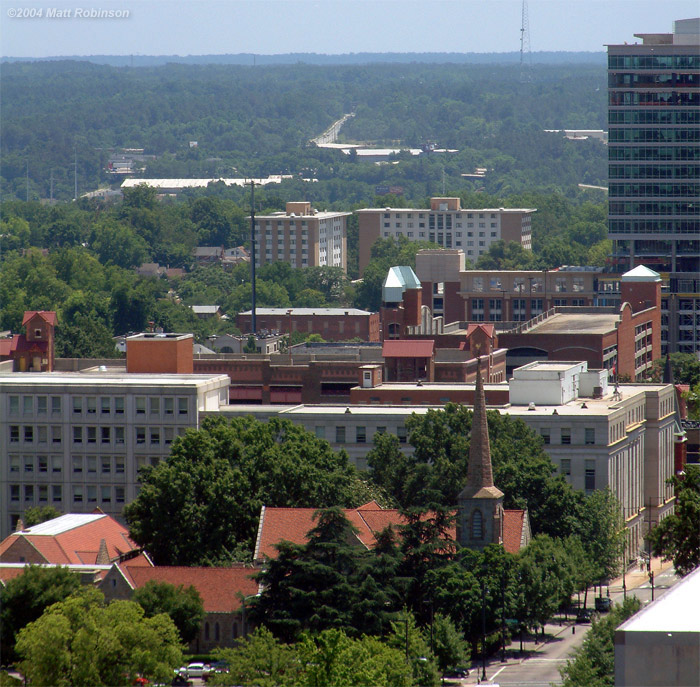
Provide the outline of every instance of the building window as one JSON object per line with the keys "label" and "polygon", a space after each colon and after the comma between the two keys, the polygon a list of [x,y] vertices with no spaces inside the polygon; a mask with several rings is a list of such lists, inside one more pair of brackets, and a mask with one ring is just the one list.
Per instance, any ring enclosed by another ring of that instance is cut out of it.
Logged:
{"label": "building window", "polygon": [[400,443],[407,443],[407,430],[405,426],[399,426],[397,427],[397,431],[396,433]]}
{"label": "building window", "polygon": [[111,427],[107,426],[108,427],[101,427],[101,444],[107,444],[111,442]]}
{"label": "building window", "polygon": [[82,414],[82,397],[77,396],[79,397],[73,397],[72,400],[72,405],[73,413],[76,414]]}
{"label": "building window", "polygon": [[151,397],[149,400],[149,410],[151,415],[156,415],[156,416],[160,414],[160,397]]}
{"label": "building window", "polygon": [[29,396],[23,396],[23,414],[33,414],[33,397]]}
{"label": "building window", "polygon": [[62,441],[62,428],[59,426],[52,426],[51,429],[52,439],[52,443],[56,444],[60,444]]}
{"label": "building window", "polygon": [[14,472],[19,473],[20,469],[20,457],[17,455],[10,455],[10,472]]}
{"label": "building window", "polygon": [[41,425],[37,427],[38,439],[38,443],[42,444],[46,444],[48,441],[48,431],[46,426]]}
{"label": "building window", "polygon": [[591,494],[595,489],[596,478],[595,461],[593,460],[586,460],[585,465],[585,482],[584,486],[586,495]]}
{"label": "building window", "polygon": [[87,414],[96,414],[97,402],[96,397],[87,397],[86,400]]}
{"label": "building window", "polygon": [[62,502],[62,485],[52,485],[52,502]]}
{"label": "building window", "polygon": [[109,486],[101,486],[101,503],[111,503],[111,494],[112,488]]}
{"label": "building window", "polygon": [[97,473],[97,460],[96,456],[87,456],[87,473]]}
{"label": "building window", "polygon": [[14,485],[10,485],[10,500],[18,502],[20,499],[20,485],[16,484],[12,484]]}
{"label": "building window", "polygon": [[87,503],[97,503],[97,487],[94,485],[89,485],[87,488]]}
{"label": "building window", "polygon": [[174,415],[174,398],[163,398],[164,415]]}
{"label": "building window", "polygon": [[316,426],[315,429],[315,436],[320,439],[325,439],[325,427],[323,426]]}
{"label": "building window", "polygon": [[115,444],[123,445],[125,441],[125,428],[122,426],[118,426],[114,428],[115,436]]}
{"label": "building window", "polygon": [[48,473],[48,456],[44,455],[37,456],[38,470],[39,473]]}
{"label": "building window", "polygon": [[103,456],[101,459],[101,470],[102,474],[111,474],[111,457],[107,456]]}
{"label": "building window", "polygon": [[101,414],[111,414],[111,399],[108,397],[101,397]]}
{"label": "building window", "polygon": [[34,500],[34,490],[33,485],[25,485],[24,488],[24,501],[27,502],[33,502]]}
{"label": "building window", "polygon": [[125,501],[125,490],[123,486],[116,486],[115,489],[115,502],[118,503],[124,503]]}
{"label": "building window", "polygon": [[37,413],[44,416],[47,412],[47,396],[38,396],[37,399]]}
{"label": "building window", "polygon": [[93,426],[89,426],[86,428],[87,432],[87,443],[90,444],[95,444],[96,442],[96,438],[97,434],[96,430],[97,428]]}
{"label": "building window", "polygon": [[73,426],[73,442],[78,444],[82,443],[83,437],[83,428],[80,426]]}
{"label": "building window", "polygon": [[33,426],[24,426],[24,442],[28,443],[32,443],[34,438],[34,431]]}
{"label": "building window", "polygon": [[27,454],[24,458],[24,473],[34,473],[34,457]]}
{"label": "building window", "polygon": [[585,428],[585,445],[595,445],[595,428]]}
{"label": "building window", "polygon": [[151,445],[160,445],[160,428],[150,428],[150,441]]}
{"label": "building window", "polygon": [[188,398],[178,398],[178,415],[188,415]]}
{"label": "building window", "polygon": [[336,426],[336,432],[335,443],[344,444],[346,439],[345,438],[345,427],[343,426]]}
{"label": "building window", "polygon": [[541,428],[540,430],[540,434],[542,438],[545,445],[549,445],[551,443],[550,428]]}
{"label": "building window", "polygon": [[51,396],[51,410],[52,414],[61,414],[61,396]]}
{"label": "building window", "polygon": [[83,486],[73,486],[73,502],[78,503],[83,503]]}
{"label": "building window", "polygon": [[173,433],[173,427],[168,427],[164,428],[164,445],[168,445],[172,444],[174,431]]}
{"label": "building window", "polygon": [[146,412],[146,401],[145,397],[135,397],[135,407],[137,415],[144,415]]}
{"label": "building window", "polygon": [[356,429],[356,443],[366,443],[366,427],[362,426],[358,426]]}
{"label": "building window", "polygon": [[125,474],[125,461],[124,457],[117,456],[119,457],[115,457],[115,474]]}
{"label": "building window", "polygon": [[114,410],[115,414],[124,414],[124,408],[125,406],[124,397],[114,397]]}
{"label": "building window", "polygon": [[62,473],[62,455],[54,455],[51,457],[52,469],[52,473]]}
{"label": "building window", "polygon": [[48,485],[39,485],[38,490],[38,499],[40,503],[46,503],[48,500]]}
{"label": "building window", "polygon": [[72,457],[73,473],[83,473],[83,460],[82,456],[74,455]]}
{"label": "building window", "polygon": [[20,437],[20,430],[18,425],[10,425],[10,443],[19,443]]}
{"label": "building window", "polygon": [[145,444],[146,440],[146,432],[145,427],[135,427],[136,443],[139,444]]}
{"label": "building window", "polygon": [[19,396],[9,396],[9,412],[11,415],[15,415],[19,414]]}
{"label": "building window", "polygon": [[563,476],[570,477],[571,473],[571,459],[561,459],[561,469],[560,471]]}
{"label": "building window", "polygon": [[479,540],[483,539],[484,535],[483,526],[483,518],[482,514],[480,510],[475,510],[472,515],[471,530],[471,539],[475,540]]}
{"label": "building window", "polygon": [[571,428],[561,428],[561,445],[571,445]]}

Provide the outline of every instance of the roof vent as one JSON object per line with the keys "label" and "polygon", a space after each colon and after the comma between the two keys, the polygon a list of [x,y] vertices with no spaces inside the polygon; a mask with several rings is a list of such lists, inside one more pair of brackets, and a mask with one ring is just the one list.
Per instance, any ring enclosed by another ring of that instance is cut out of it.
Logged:
{"label": "roof vent", "polygon": [[349,407],[346,407],[345,414],[351,414],[351,411]]}
{"label": "roof vent", "polygon": [[100,365],[99,367],[99,371],[102,372],[106,372],[107,370],[107,366],[105,365]]}
{"label": "roof vent", "polygon": [[554,409],[552,414],[554,415],[558,415],[558,412],[556,408]]}
{"label": "roof vent", "polygon": [[536,406],[534,402],[530,402],[528,406],[528,411],[534,411],[536,410]]}

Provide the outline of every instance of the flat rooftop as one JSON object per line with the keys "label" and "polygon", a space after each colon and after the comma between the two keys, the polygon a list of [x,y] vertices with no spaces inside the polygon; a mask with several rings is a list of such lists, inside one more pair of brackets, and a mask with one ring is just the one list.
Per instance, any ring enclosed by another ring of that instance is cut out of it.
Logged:
{"label": "flat rooftop", "polygon": [[[373,314],[369,311],[353,308],[306,308],[302,307],[292,308],[284,308],[256,307],[256,315],[281,316],[365,316]],[[251,315],[252,311],[248,310],[240,313],[242,315]]]}
{"label": "flat rooftop", "polygon": [[34,386],[55,387],[57,392],[64,386],[93,386],[97,392],[99,386],[116,386],[129,387],[133,386],[170,387],[174,388],[191,386],[198,387],[212,384],[217,385],[229,385],[230,380],[227,374],[198,374],[128,373],[122,368],[115,371],[104,371],[60,372],[28,373],[16,372],[0,375],[0,389],[13,386],[21,387],[30,385]]}
{"label": "flat rooftop", "polygon": [[587,312],[585,316],[569,313],[557,313],[547,318],[529,329],[524,333],[529,334],[535,333],[540,334],[604,334],[615,331],[620,320],[619,315],[610,313],[598,314],[592,314]]}

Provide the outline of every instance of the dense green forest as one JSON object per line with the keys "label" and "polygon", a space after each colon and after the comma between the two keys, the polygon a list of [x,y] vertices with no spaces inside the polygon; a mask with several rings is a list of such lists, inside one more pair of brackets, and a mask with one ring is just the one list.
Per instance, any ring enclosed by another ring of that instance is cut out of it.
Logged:
{"label": "dense green forest", "polygon": [[[115,180],[105,170],[110,148],[140,148],[157,159],[148,160],[143,175],[153,177],[207,177],[295,175],[279,193],[327,205],[371,202],[376,185],[403,185],[405,198],[413,200],[441,193],[445,186],[455,191],[481,189],[502,196],[534,189],[563,192],[572,196],[577,183],[605,184],[605,147],[596,140],[569,141],[544,129],[605,127],[605,65],[579,64],[537,65],[532,68],[532,81],[520,84],[517,65],[467,64],[270,65],[262,67],[170,64],[158,67],[115,67],[75,61],[5,63],[0,88],[3,134],[1,146],[3,195],[25,199],[49,198],[53,179],[53,198],[67,200],[74,196],[74,164],[76,160],[79,195]],[[459,151],[451,154],[397,155],[396,164],[375,165],[334,150],[319,149],[307,143],[345,113],[356,113],[341,130],[341,140],[377,145],[417,147],[429,143]],[[460,175],[473,172],[476,166],[489,169],[485,179],[467,180]],[[301,178],[319,179],[314,183],[301,182]]]}

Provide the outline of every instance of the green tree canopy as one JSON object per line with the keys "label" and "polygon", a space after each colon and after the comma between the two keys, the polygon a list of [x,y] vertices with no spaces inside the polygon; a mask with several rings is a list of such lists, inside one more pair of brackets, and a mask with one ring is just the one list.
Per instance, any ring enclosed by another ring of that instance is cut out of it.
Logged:
{"label": "green tree canopy", "polygon": [[80,588],[80,580],[77,574],[61,567],[51,568],[29,565],[22,574],[8,581],[0,590],[0,620],[1,642],[3,649],[3,663],[14,658],[14,649],[17,633],[29,623],[39,618],[47,607],[68,597]]}
{"label": "green tree canopy", "polygon": [[191,430],[174,442],[171,456],[154,467],[148,467],[140,472],[141,490],[137,498],[124,509],[132,538],[147,549],[157,564],[184,565],[209,564],[230,559],[245,552],[250,557],[262,505],[282,507],[327,507],[338,505],[349,507],[371,500],[372,494],[344,453],[335,453],[328,443],[286,420],[274,418],[265,423],[249,418],[204,418],[200,430]]}
{"label": "green tree canopy", "polygon": [[142,587],[135,589],[132,599],[144,609],[145,615],[148,619],[163,612],[169,616],[175,625],[183,642],[190,643],[197,635],[205,615],[202,599],[194,586],[185,587],[181,585],[176,586],[168,583],[150,580]]}
{"label": "green tree canopy", "polygon": [[138,676],[152,681],[163,682],[172,678],[173,671],[182,661],[179,635],[171,619],[164,613],[147,619],[140,605],[130,601],[115,601],[105,607],[102,594],[93,588],[84,589],[47,609],[39,618],[20,631],[16,646],[17,653],[23,658],[18,668],[32,685],[59,687],[116,687],[132,685]]}
{"label": "green tree canopy", "polygon": [[674,486],[677,496],[674,514],[666,517],[647,534],[655,556],[663,556],[665,560],[672,560],[677,573],[683,576],[687,575],[700,565],[700,467],[686,463],[684,476],[673,476],[669,481]]}

